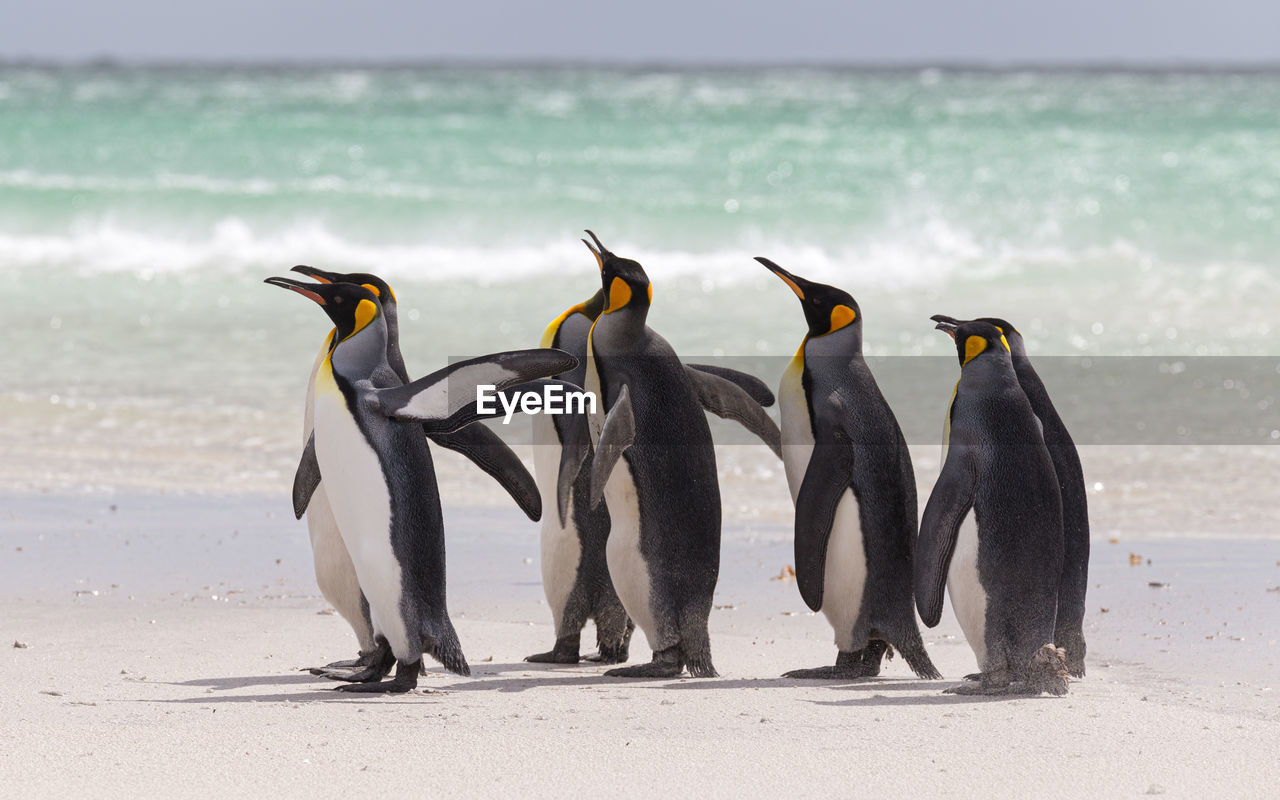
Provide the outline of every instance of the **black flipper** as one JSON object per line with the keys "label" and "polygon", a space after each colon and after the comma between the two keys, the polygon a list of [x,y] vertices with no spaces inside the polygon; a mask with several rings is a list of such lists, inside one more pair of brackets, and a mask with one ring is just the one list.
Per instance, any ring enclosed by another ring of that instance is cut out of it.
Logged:
{"label": "black flipper", "polygon": [[728,368],[713,365],[693,364],[686,364],[687,368],[725,379],[733,383],[746,392],[751,398],[764,407],[769,407],[774,404],[775,398],[768,386],[760,379],[748,373]]}
{"label": "black flipper", "polygon": [[584,465],[590,456],[592,449],[588,421],[585,415],[566,415],[560,418],[563,425],[563,435],[560,464],[557,481],[557,500],[560,523],[562,527],[567,523],[571,491]]}
{"label": "black flipper", "polygon": [[625,451],[634,442],[635,424],[628,387],[624,384],[616,401],[610,409],[603,425],[592,462],[590,506],[595,509],[602,499],[605,486],[615,465]]}
{"label": "black flipper", "polygon": [[301,519],[309,505],[313,494],[321,481],[321,475],[315,451],[314,433],[309,437],[303,452],[295,474],[292,491],[293,506],[296,519]]}
{"label": "black flipper", "polygon": [[[557,480],[557,505],[561,527],[566,524],[569,512],[568,508],[571,489],[591,452],[590,434],[586,415],[575,410],[556,416],[556,428],[562,438],[561,460]],[[558,378],[544,378],[511,387],[499,393],[502,399],[500,403],[518,402],[521,394],[527,391],[539,391],[551,385],[558,385],[565,391],[584,391],[578,384]],[[538,494],[538,507],[541,508],[541,498]],[[531,484],[536,494],[536,482]],[[463,430],[481,427],[474,425]]]}
{"label": "black flipper", "polygon": [[796,499],[795,534],[795,564],[797,584],[803,599],[811,610],[818,611],[822,606],[825,575],[825,561],[830,535],[838,505],[844,493],[850,489],[853,471],[853,450],[851,441],[842,428],[831,430],[832,443],[815,445]]}
{"label": "black flipper", "polygon": [[369,397],[374,407],[383,414],[399,421],[421,422],[426,432],[430,434],[455,431],[481,419],[503,416],[505,412],[494,396],[491,412],[480,412],[476,402],[476,388],[480,385],[493,385],[497,391],[573,369],[577,364],[577,358],[565,352],[549,347],[492,354],[456,363],[400,387],[370,390]]}
{"label": "black flipper", "polygon": [[700,403],[704,409],[723,418],[738,422],[762,440],[781,459],[781,434],[778,427],[763,409],[760,402],[739,385],[723,377],[692,367],[686,367],[686,373],[693,383]]}
{"label": "black flipper", "polygon": [[916,604],[922,620],[930,628],[937,626],[941,615],[946,581],[960,526],[972,508],[977,488],[976,468],[968,446],[951,442],[947,449],[947,458],[925,508],[914,557],[914,581]]}
{"label": "black flipper", "polygon": [[474,424],[451,433],[430,434],[429,438],[434,443],[463,455],[502,486],[527,516],[533,521],[539,521],[542,513],[541,497],[535,481],[519,458],[498,434],[481,424]]}

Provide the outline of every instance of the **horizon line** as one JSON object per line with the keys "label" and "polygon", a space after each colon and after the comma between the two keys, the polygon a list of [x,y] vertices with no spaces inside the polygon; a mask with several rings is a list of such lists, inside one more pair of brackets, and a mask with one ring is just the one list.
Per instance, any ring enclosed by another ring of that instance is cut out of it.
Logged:
{"label": "horizon line", "polygon": [[106,55],[87,57],[0,57],[0,69],[25,68],[66,69],[305,69],[324,68],[383,70],[410,69],[543,70],[660,71],[718,71],[803,70],[844,72],[899,73],[924,71],[998,73],[1033,72],[1129,73],[1138,74],[1197,73],[1229,73],[1252,74],[1280,73],[1280,59],[1258,60],[1168,59],[1056,59],[1022,60],[952,58],[948,59],[763,59],[759,60],[654,58],[610,59],[539,57],[504,58],[455,56],[431,58],[314,58],[221,58],[119,57]]}

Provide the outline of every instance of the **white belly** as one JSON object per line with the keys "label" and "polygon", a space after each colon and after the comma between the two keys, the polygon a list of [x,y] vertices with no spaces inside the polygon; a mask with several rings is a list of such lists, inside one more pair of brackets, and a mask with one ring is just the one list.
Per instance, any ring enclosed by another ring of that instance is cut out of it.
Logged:
{"label": "white belly", "polygon": [[393,552],[391,540],[391,504],[387,486],[378,457],[357,426],[328,370],[323,368],[317,378],[315,402],[315,429],[316,451],[333,515],[368,603],[374,632],[386,638],[398,659],[411,662],[421,656],[409,642],[401,608],[402,588],[401,567]]}
{"label": "white belly", "polygon": [[[837,509],[828,543],[825,567],[822,611],[834,629],[836,646],[843,651],[851,650],[853,628],[860,613],[867,568],[858,504],[851,489],[843,494]],[[808,404],[801,381],[802,362],[796,358],[785,372],[779,388],[783,459],[793,503],[796,499],[812,456],[814,441]]]}
{"label": "white belly", "polygon": [[980,670],[986,670],[986,654],[985,629],[987,597],[979,579],[978,564],[978,534],[976,520],[971,511],[960,527],[948,574],[947,586],[953,608],[962,630],[975,655]]}
{"label": "white belly", "polygon": [[373,642],[361,608],[361,592],[354,567],[340,533],[330,505],[325,485],[322,481],[314,492],[307,510],[307,522],[313,554],[316,579],[322,595],[352,627],[358,639],[360,649],[365,652],[372,648]]}
{"label": "white belly", "polygon": [[581,546],[572,511],[573,496],[570,492],[567,518],[563,526],[560,521],[557,502],[557,483],[562,449],[555,431],[553,418],[547,414],[533,417],[535,450],[535,475],[541,495],[543,511],[541,534],[541,567],[544,592],[553,615],[557,636],[574,631],[561,631],[564,610],[576,579],[581,553]]}
{"label": "white belly", "polygon": [[814,446],[809,410],[801,381],[801,363],[797,360],[792,362],[784,374],[778,392],[781,420],[781,437],[784,468],[794,503],[800,489]]}
{"label": "white belly", "polygon": [[606,548],[607,563],[613,585],[627,613],[644,633],[652,650],[657,645],[655,621],[650,603],[650,574],[648,565],[640,549],[640,520],[637,493],[629,465],[623,457],[616,464],[606,484],[604,495],[611,520],[611,526]]}
{"label": "white belly", "polygon": [[860,613],[867,573],[867,564],[860,521],[859,506],[851,489],[845,492],[839,503],[828,542],[825,566],[822,611],[834,629],[836,646],[842,651],[851,651],[853,646],[853,629]]}

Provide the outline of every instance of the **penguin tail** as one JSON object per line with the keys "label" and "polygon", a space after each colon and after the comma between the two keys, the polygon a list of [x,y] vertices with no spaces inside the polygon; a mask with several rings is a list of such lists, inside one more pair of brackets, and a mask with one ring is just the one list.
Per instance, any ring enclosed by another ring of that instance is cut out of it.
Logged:
{"label": "penguin tail", "polygon": [[942,675],[933,664],[926,650],[919,632],[914,624],[909,624],[894,640],[897,649],[912,670],[919,678],[933,680],[941,679]]}
{"label": "penguin tail", "polygon": [[446,619],[437,632],[429,632],[424,638],[424,652],[431,656],[449,671],[462,676],[470,676],[470,669],[453,626]]}
{"label": "penguin tail", "polygon": [[680,656],[692,677],[699,678],[712,678],[719,676],[712,662],[709,635],[707,628],[707,616],[694,613],[684,617],[679,644]]}

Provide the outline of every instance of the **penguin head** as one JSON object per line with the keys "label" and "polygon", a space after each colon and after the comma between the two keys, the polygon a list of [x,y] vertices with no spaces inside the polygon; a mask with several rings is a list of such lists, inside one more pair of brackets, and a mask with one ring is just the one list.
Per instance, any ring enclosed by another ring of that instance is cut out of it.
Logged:
{"label": "penguin head", "polygon": [[601,271],[604,305],[602,314],[612,314],[624,311],[637,312],[644,318],[652,301],[652,285],[642,266],[634,260],[618,257],[606,248],[592,231],[586,230],[593,242],[583,241],[595,257]]}
{"label": "penguin head", "polygon": [[809,281],[791,273],[765,257],[755,257],[758,261],[785,282],[800,300],[809,328],[809,336],[813,338],[823,336],[845,328],[860,332],[861,326],[860,308],[852,296],[843,290],[832,286]]}
{"label": "penguin head", "polygon": [[[1003,319],[984,317],[972,321],[987,323],[996,328],[1006,339],[1006,345],[1012,354],[1016,356],[1025,356],[1025,344],[1019,331],[1010,323]],[[943,331],[954,339],[956,328],[965,322],[946,315],[933,315],[930,319],[936,323],[935,329]]]}
{"label": "penguin head", "polygon": [[336,327],[335,343],[341,342],[381,320],[382,315],[378,296],[369,288],[361,284],[347,283],[329,283],[309,284],[283,277],[274,277],[265,279],[266,283],[296,292],[320,305]]}
{"label": "penguin head", "polygon": [[342,273],[330,272],[306,265],[297,265],[290,270],[299,273],[318,281],[323,284],[350,284],[361,285],[373,292],[383,309],[394,308],[397,302],[396,295],[392,289],[384,280],[377,276],[369,273]]}
{"label": "penguin head", "polygon": [[997,327],[986,321],[976,320],[961,322],[947,332],[954,337],[958,357],[962,368],[978,358],[1001,357],[1009,359],[1010,348],[1008,341]]}

